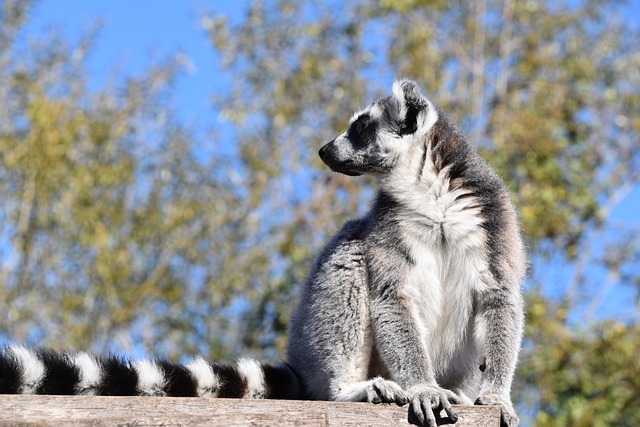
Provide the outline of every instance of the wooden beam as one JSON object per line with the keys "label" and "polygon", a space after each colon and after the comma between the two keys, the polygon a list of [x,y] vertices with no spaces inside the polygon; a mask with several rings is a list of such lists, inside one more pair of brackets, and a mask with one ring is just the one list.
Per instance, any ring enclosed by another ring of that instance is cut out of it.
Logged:
{"label": "wooden beam", "polygon": [[[400,407],[393,405],[315,401],[257,400],[154,397],[108,397],[74,396],[8,395],[0,395],[0,426],[19,425],[67,425],[71,426],[88,425],[136,425],[241,426],[386,426],[399,426],[415,424],[417,420],[409,419],[407,406]],[[455,405],[459,418],[456,427],[500,427],[500,408],[495,406],[475,406]],[[441,424],[449,424],[445,417]]]}

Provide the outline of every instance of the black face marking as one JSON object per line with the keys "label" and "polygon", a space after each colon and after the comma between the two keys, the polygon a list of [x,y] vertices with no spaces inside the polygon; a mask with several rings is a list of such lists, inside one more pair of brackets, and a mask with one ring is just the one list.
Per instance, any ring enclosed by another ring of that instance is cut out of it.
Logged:
{"label": "black face marking", "polygon": [[357,176],[363,173],[379,171],[381,164],[379,153],[376,153],[376,146],[377,134],[379,123],[375,120],[367,113],[363,113],[356,120],[352,122],[344,136],[341,136],[326,144],[320,149],[319,154],[323,162],[329,166],[331,170],[351,176]]}
{"label": "black face marking", "polygon": [[370,121],[370,117],[368,113],[364,113],[359,116],[356,120],[352,122],[347,131],[347,135],[349,139],[357,139],[362,133]]}
{"label": "black face marking", "polygon": [[319,155],[322,160],[332,171],[342,173],[351,176],[357,176],[362,174],[352,169],[352,158],[341,156],[339,146],[338,148],[336,140],[333,140],[321,147]]}
{"label": "black face marking", "polygon": [[357,118],[350,126],[347,132],[347,139],[356,147],[365,147],[375,143],[378,125],[376,121],[373,121],[368,113],[364,113]]}

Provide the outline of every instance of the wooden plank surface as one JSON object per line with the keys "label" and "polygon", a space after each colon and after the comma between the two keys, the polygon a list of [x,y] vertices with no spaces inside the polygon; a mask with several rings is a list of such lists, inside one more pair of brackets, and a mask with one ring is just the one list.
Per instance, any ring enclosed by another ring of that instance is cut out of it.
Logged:
{"label": "wooden plank surface", "polygon": [[[151,397],[115,397],[0,395],[0,426],[33,425],[79,426],[84,425],[104,426],[109,425],[135,425],[246,426],[400,426],[415,423],[408,415],[408,405],[401,407],[394,405],[313,401],[260,400]],[[473,406],[455,405],[459,418],[456,427],[499,427],[500,408],[492,406]],[[441,424],[449,424],[445,417]]]}

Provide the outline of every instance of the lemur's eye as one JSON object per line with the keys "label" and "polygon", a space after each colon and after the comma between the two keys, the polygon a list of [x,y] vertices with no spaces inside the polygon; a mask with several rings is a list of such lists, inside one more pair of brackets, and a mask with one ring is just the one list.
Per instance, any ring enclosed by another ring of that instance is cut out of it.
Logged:
{"label": "lemur's eye", "polygon": [[358,120],[355,124],[355,129],[358,134],[362,133],[365,127],[364,123],[362,121]]}

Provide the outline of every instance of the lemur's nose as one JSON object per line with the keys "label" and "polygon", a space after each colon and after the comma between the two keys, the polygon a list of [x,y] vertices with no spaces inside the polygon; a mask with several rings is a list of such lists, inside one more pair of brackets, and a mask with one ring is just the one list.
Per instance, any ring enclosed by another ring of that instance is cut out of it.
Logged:
{"label": "lemur's nose", "polygon": [[319,151],[319,154],[320,158],[324,160],[329,146],[333,141],[331,141],[321,147]]}
{"label": "lemur's nose", "polygon": [[321,159],[326,151],[326,147],[328,146],[324,145],[320,148],[319,153],[319,157],[320,155]]}

